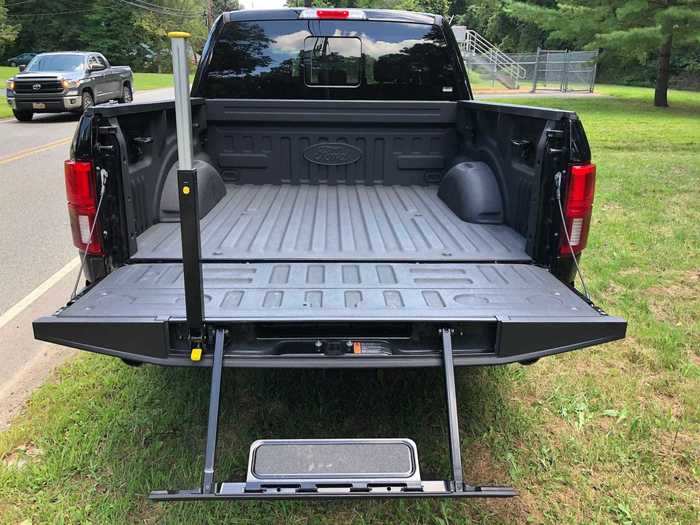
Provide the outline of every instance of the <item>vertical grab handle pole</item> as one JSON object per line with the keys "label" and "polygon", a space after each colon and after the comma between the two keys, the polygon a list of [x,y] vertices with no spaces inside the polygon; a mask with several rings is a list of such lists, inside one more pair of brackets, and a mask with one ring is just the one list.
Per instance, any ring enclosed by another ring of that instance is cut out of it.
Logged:
{"label": "vertical grab handle pole", "polygon": [[193,154],[192,127],[192,120],[189,90],[189,78],[186,51],[186,42],[190,35],[184,32],[171,32],[167,34],[171,38],[175,99],[176,125],[178,157],[178,169],[183,170],[193,170],[192,160]]}
{"label": "vertical grab handle pole", "polygon": [[189,79],[186,48],[186,41],[190,34],[181,32],[172,32],[167,35],[171,38],[175,96],[175,104],[178,162],[178,185],[184,285],[187,322],[191,347],[191,360],[200,362],[205,342],[203,288],[197,178],[197,172],[193,165],[192,115],[189,88]]}

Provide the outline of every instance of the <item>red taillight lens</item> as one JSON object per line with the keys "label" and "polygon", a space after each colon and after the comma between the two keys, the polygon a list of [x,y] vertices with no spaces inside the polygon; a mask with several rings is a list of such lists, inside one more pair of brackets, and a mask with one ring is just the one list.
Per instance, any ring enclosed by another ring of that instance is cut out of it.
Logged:
{"label": "red taillight lens", "polygon": [[344,19],[349,18],[349,14],[350,14],[348,10],[336,10],[338,9],[329,10],[317,9],[316,12],[316,17],[320,19]]}
{"label": "red taillight lens", "polygon": [[571,166],[568,187],[564,209],[565,228],[570,242],[570,247],[567,241],[566,235],[562,235],[560,246],[560,255],[570,255],[572,251],[578,254],[586,247],[591,218],[595,189],[596,166],[592,164]]}
{"label": "red taillight lens", "polygon": [[363,10],[359,9],[311,9],[303,9],[298,15],[299,19],[342,19],[365,20],[367,19],[366,14]]}
{"label": "red taillight lens", "polygon": [[94,184],[93,169],[92,162],[67,160],[64,164],[64,171],[67,201],[71,204],[78,206],[96,206],[96,193]]}
{"label": "red taillight lens", "polygon": [[[74,245],[81,250],[91,255],[104,255],[98,227],[93,228],[96,218],[97,197],[96,193],[92,162],[67,160],[64,165],[64,172],[70,222]],[[89,234],[93,231],[92,238]]]}

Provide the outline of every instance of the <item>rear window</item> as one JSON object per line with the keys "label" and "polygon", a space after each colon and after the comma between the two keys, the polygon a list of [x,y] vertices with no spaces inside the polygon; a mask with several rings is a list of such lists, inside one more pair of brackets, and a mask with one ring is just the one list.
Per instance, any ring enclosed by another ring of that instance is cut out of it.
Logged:
{"label": "rear window", "polygon": [[209,64],[205,71],[197,94],[209,98],[298,99],[411,100],[455,100],[459,98],[455,67],[441,28],[437,26],[407,23],[335,20],[274,20],[276,21],[230,22],[223,27],[215,43]]}

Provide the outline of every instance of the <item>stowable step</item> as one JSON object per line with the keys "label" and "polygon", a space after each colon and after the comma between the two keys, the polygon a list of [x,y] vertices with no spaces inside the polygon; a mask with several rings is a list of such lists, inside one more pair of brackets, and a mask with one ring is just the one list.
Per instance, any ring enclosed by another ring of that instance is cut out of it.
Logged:
{"label": "stowable step", "polygon": [[258,440],[251,445],[247,481],[250,488],[267,488],[278,486],[299,485],[303,482],[318,486],[326,484],[344,484],[354,487],[365,487],[374,483],[403,485],[420,483],[420,477],[416,444],[411,439],[295,439],[293,440]]}

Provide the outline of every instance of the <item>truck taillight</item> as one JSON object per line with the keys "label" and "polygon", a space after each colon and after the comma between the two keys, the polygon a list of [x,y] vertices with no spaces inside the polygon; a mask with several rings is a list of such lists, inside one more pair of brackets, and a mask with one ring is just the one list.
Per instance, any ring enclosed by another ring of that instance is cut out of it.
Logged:
{"label": "truck taillight", "polygon": [[570,174],[567,193],[563,211],[566,231],[568,235],[568,242],[565,234],[561,236],[560,255],[571,255],[572,250],[576,255],[586,247],[591,218],[595,189],[596,166],[590,163],[581,165],[574,165],[570,167]]}
{"label": "truck taillight", "polygon": [[[92,161],[82,161],[66,160],[64,166],[65,182],[69,216],[74,245],[81,250],[91,255],[104,255],[98,227],[93,227],[96,220],[97,195]],[[92,239],[90,235],[92,230]]]}

